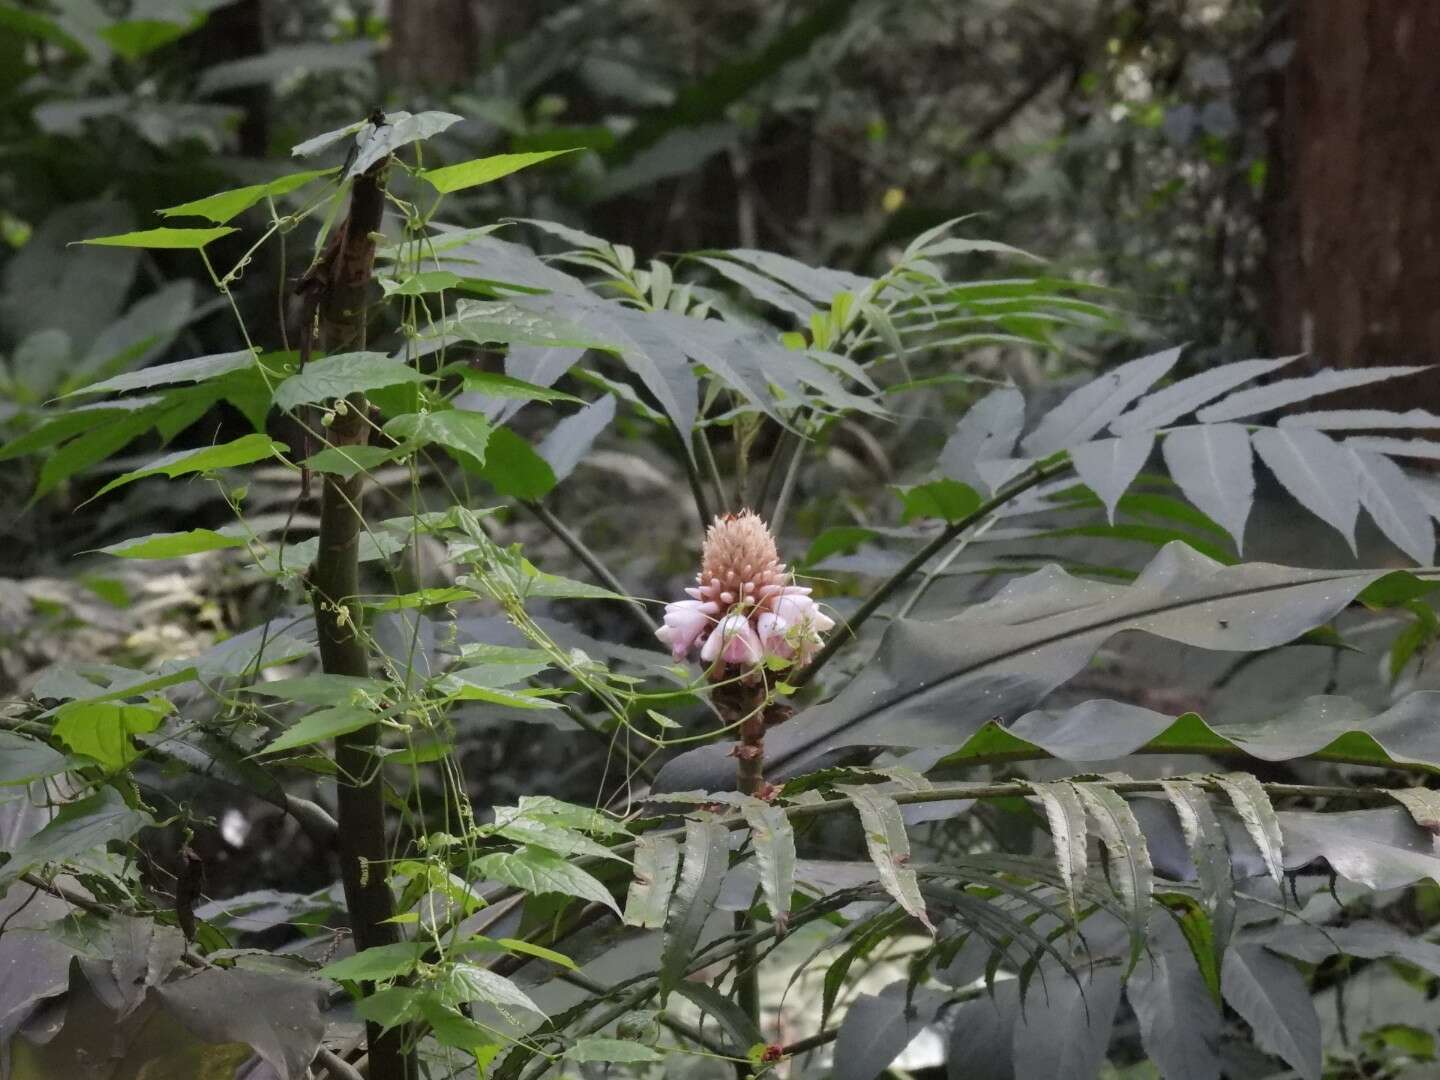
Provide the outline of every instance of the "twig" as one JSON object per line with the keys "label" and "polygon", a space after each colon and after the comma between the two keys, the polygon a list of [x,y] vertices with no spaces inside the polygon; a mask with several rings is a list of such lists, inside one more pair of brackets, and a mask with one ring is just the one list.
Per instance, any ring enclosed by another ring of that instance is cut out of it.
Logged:
{"label": "twig", "polygon": [[[667,1012],[662,1010],[657,1017],[659,1023],[682,1037],[691,1041],[717,1056],[728,1057],[732,1056],[731,1050],[711,1039],[702,1032]],[[560,979],[596,995],[609,996],[615,992],[606,988],[578,971],[562,971],[559,975]]]}
{"label": "twig", "polygon": [[[322,1046],[317,1049],[314,1060],[327,1071],[334,1080],[366,1080],[359,1070],[332,1051]],[[322,1075],[318,1080],[325,1080]]]}
{"label": "twig", "polygon": [[604,586],[624,599],[625,604],[639,626],[651,635],[658,627],[642,605],[631,596],[620,581],[568,526],[551,512],[542,502],[523,500],[522,504],[558,539],[571,551]]}
{"label": "twig", "polygon": [[861,625],[873,615],[908,579],[934,556],[963,533],[1018,496],[1071,467],[1067,461],[1053,466],[1036,468],[1031,476],[998,494],[964,517],[950,525],[927,544],[870,595],[846,622],[845,632],[835,633],[810,664],[791,681],[798,687],[806,686],[834,655],[841,648],[855,635]]}
{"label": "twig", "polygon": [[699,474],[697,465],[690,447],[683,436],[678,436],[681,443],[682,462],[696,507],[702,534],[709,526],[713,518],[709,501],[704,490],[703,480]]}

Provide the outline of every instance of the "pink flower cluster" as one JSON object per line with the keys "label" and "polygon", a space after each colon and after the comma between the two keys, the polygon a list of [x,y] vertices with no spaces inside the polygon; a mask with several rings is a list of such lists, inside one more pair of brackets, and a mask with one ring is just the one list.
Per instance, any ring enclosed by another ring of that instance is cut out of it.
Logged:
{"label": "pink flower cluster", "polygon": [[717,518],[708,530],[696,586],[685,590],[691,599],[669,603],[657,638],[669,645],[676,660],[684,659],[699,642],[701,660],[709,664],[749,667],[776,659],[798,666],[807,665],[822,641],[821,635],[835,625],[810,596],[811,589],[790,584],[785,565],[780,563],[774,540],[763,521],[751,511]]}

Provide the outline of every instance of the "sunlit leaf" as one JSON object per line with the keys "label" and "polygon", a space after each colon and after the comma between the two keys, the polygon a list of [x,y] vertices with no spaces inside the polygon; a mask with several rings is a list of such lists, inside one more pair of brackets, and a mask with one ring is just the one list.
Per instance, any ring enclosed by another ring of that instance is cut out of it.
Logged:
{"label": "sunlit leaf", "polygon": [[428,183],[440,193],[450,193],[489,183],[527,167],[574,151],[574,149],[495,155],[439,168],[423,170],[418,173],[419,178]]}
{"label": "sunlit leaf", "polygon": [[215,240],[237,231],[232,227],[186,229],[161,227],[148,230],[135,231],[116,235],[85,239],[77,242],[88,245],[156,249],[179,249],[200,250]]}

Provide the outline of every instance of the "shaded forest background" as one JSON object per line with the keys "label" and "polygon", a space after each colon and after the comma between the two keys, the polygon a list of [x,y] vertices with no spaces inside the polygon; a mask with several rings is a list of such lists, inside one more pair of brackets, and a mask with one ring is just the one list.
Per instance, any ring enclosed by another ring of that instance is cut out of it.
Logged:
{"label": "shaded forest background", "polygon": [[[1433,358],[1440,343],[1436,296],[1437,151],[1430,110],[1439,92],[1440,11],[1425,0],[1069,0],[720,2],[695,4],[665,0],[396,0],[390,6],[265,0],[136,2],[118,33],[106,23],[128,5],[69,0],[4,6],[0,188],[7,266],[2,346],[12,349],[45,315],[23,299],[36,276],[21,257],[24,238],[61,208],[97,199],[117,201],[136,219],[229,183],[274,173],[304,134],[347,122],[373,105],[450,108],[468,118],[446,136],[469,152],[587,146],[563,184],[519,178],[503,197],[649,252],[742,246],[784,250],[823,264],[864,270],[884,263],[888,246],[952,216],[977,213],[976,231],[1055,259],[1057,268],[1122,289],[1144,335],[1201,343],[1193,358],[1309,350],[1319,363],[1347,365]],[[38,64],[26,26],[28,12],[54,14]],[[146,277],[172,278],[179,266],[143,266]],[[206,21],[192,33],[175,33],[187,12]]]}

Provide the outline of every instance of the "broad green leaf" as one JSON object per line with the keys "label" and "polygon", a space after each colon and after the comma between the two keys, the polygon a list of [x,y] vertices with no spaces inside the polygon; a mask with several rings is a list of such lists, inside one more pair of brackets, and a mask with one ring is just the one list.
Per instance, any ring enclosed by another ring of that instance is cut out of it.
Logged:
{"label": "broad green leaf", "polygon": [[244,537],[225,534],[208,529],[195,529],[187,532],[152,534],[123,541],[101,548],[101,552],[122,558],[137,559],[168,559],[215,550],[246,547]]}
{"label": "broad green leaf", "polygon": [[32,497],[32,503],[82,471],[116,453],[154,426],[164,411],[164,405],[156,405],[97,421],[83,438],[74,438],[46,459]]}
{"label": "broad green leaf", "polygon": [[549,464],[559,480],[567,478],[583,459],[589,456],[598,436],[613,421],[616,411],[616,397],[607,394],[588,404],[576,413],[561,420],[546,436],[539,448],[539,453]]}
{"label": "broad green leaf", "polygon": [[1096,826],[1097,834],[1106,850],[1115,888],[1125,907],[1131,935],[1131,956],[1129,965],[1132,970],[1144,949],[1153,897],[1153,874],[1146,839],[1125,799],[1109,787],[1094,783],[1079,783],[1074,786]]}
{"label": "broad green leaf", "polygon": [[641,1043],[601,1036],[584,1036],[568,1045],[564,1052],[564,1056],[579,1063],[591,1062],[642,1063],[661,1060],[660,1051]]}
{"label": "broad green leaf", "polygon": [[[994,717],[1019,717],[1083,668],[1106,641],[1125,630],[1137,630],[1195,647],[1234,652],[1267,650],[1293,641],[1327,622],[1388,572],[1381,570],[1310,570],[1255,563],[1224,567],[1179,543],[1163,548],[1131,586],[1078,579],[1053,566],[1009,582],[997,595],[953,618],[936,622],[895,620],[886,631],[874,660],[834,697],[805,711],[800,723],[780,725],[766,734],[767,769],[792,774],[829,751],[855,745],[950,746],[961,744]],[[725,782],[724,747],[680,754],[660,770],[659,782],[673,790],[722,788]],[[1320,730],[1319,750],[1347,729]],[[1252,753],[1253,736],[1237,731],[1234,739]],[[1415,571],[1417,581],[1440,577],[1440,570]],[[1038,725],[1030,729],[1044,741]]]}
{"label": "broad green leaf", "polygon": [[331,175],[336,172],[334,168],[291,174],[263,184],[251,185],[218,193],[200,199],[163,209],[159,213],[165,217],[184,216],[204,217],[222,226],[236,216],[267,197],[274,197],[286,194],[322,177]]}
{"label": "broad green leaf", "polygon": [[186,229],[161,227],[153,229],[82,240],[77,243],[89,245],[155,249],[177,249],[200,250],[215,240],[238,230],[233,227]]}
{"label": "broad green leaf", "polygon": [[157,396],[116,400],[84,406],[66,411],[44,410],[32,416],[33,426],[25,433],[0,446],[0,462],[47,449],[82,432],[92,432],[98,427],[111,421],[138,413],[153,416],[161,399]]}
{"label": "broad green leaf", "polygon": [[320,710],[304,717],[261,750],[262,756],[311,745],[362,729],[376,723],[379,718],[371,710],[351,705],[341,705]]}
{"label": "broad green leaf", "polygon": [[363,1019],[377,1024],[385,1031],[415,1018],[419,1013],[422,1001],[427,995],[417,988],[404,986],[391,986],[377,991],[364,997],[355,1004],[355,1011]]}
{"label": "broad green leaf", "polygon": [[285,701],[324,706],[362,704],[368,701],[379,701],[386,692],[386,685],[375,679],[334,674],[316,673],[308,675],[270,681],[262,681],[244,688],[245,692],[276,698]]}
{"label": "broad green leaf", "polygon": [[1339,532],[1356,553],[1355,529],[1360,506],[1359,482],[1345,453],[1337,443],[1321,431],[1309,428],[1280,426],[1253,431],[1250,436],[1253,449],[1274,475],[1298,502]]}
{"label": "broad green leaf", "polygon": [[1121,969],[1114,965],[1086,967],[1078,977],[1071,980],[1056,961],[1048,960],[1042,965],[1043,990],[1029,994],[1016,1024],[1013,1042],[1015,1077],[1077,1080],[1099,1075],[1105,1059],[1118,1006],[1123,978]]}
{"label": "broad green leaf", "polygon": [[472,871],[480,876],[511,885],[533,894],[559,893],[602,904],[613,910],[618,917],[621,913],[609,891],[600,881],[562,857],[541,848],[523,847],[514,852],[496,852],[476,860]]}
{"label": "broad green leaf", "polygon": [[385,425],[385,433],[412,446],[436,444],[467,454],[483,466],[492,426],[484,414],[460,409],[451,409],[443,411],[405,414],[394,418]]}
{"label": "broad green leaf", "polygon": [[1235,772],[1218,776],[1214,778],[1228,796],[1248,833],[1255,842],[1263,857],[1272,878],[1280,886],[1283,882],[1284,855],[1283,850],[1283,834],[1275,811],[1263,786],[1252,774]]}
{"label": "broad green leaf", "polygon": [[1147,461],[1153,448],[1154,434],[1149,432],[1142,432],[1133,435],[1111,439],[1098,439],[1076,446],[1071,452],[1071,459],[1080,478],[1096,495],[1105,507],[1109,521],[1113,524],[1117,505]]}
{"label": "broad green leaf", "polygon": [[[522,307],[518,301],[488,301],[463,299],[456,302],[455,314],[439,329],[441,335],[482,345],[507,344],[552,347],[615,349],[609,341],[600,338],[560,313]],[[564,310],[564,305],[557,305],[559,310]]]}
{"label": "broad green leaf", "polygon": [[1401,467],[1384,455],[1347,447],[1346,452],[1358,482],[1361,503],[1379,528],[1392,543],[1420,565],[1427,565],[1433,560],[1436,543],[1434,522],[1420,499],[1418,490]]}
{"label": "broad green leaf", "polygon": [[507,375],[484,371],[462,362],[448,366],[445,371],[459,373],[467,390],[493,397],[518,400],[583,404],[583,399],[548,387],[544,387]]}
{"label": "broad green leaf", "polygon": [[[1156,947],[1152,947],[1126,981],[1126,995],[1136,1015],[1145,1052],[1160,1068],[1162,1077],[1218,1080],[1222,1073],[1218,1054],[1223,1026],[1218,968],[1212,978],[1200,971],[1192,957],[1197,954],[1213,965],[1213,949],[1206,944],[1191,952],[1174,940],[1177,935],[1168,923],[1162,923]],[[1180,894],[1162,894],[1166,900]],[[1203,920],[1202,911],[1195,914]]]}
{"label": "broad green leaf", "polygon": [[1247,430],[1240,424],[1209,424],[1178,429],[1169,433],[1162,444],[1164,459],[1172,477],[1190,502],[1226,528],[1235,541],[1237,550],[1242,550],[1244,529],[1253,502],[1254,484],[1252,453]]}
{"label": "broad green leaf", "polygon": [[167,705],[126,705],[113,702],[75,701],[64,705],[56,712],[54,735],[72,750],[96,761],[110,771],[120,770],[140,755],[131,741],[131,736],[156,730],[169,710]]}
{"label": "broad green leaf", "polygon": [[480,934],[462,943],[461,949],[488,952],[505,952],[525,955],[541,959],[566,969],[575,970],[578,966],[570,957],[551,949],[518,939],[510,938],[490,939]]}
{"label": "broad green leaf", "polygon": [[604,812],[588,806],[580,806],[549,796],[521,796],[518,801],[520,810],[527,815],[550,820],[584,832],[605,836],[619,836],[628,835],[628,830],[623,822]]}
{"label": "broad green leaf", "polygon": [[540,162],[575,151],[573,149],[496,155],[433,169],[423,170],[418,173],[419,178],[430,184],[438,192],[446,194],[489,183]]}
{"label": "broad green leaf", "polygon": [[1024,423],[1025,402],[1020,390],[1007,386],[992,391],[970,408],[957,424],[954,432],[947,440],[937,461],[937,468],[942,474],[979,490],[993,490],[980,469],[981,462],[1009,459],[1013,454]]}
{"label": "broad green leaf", "polygon": [[747,799],[741,805],[741,811],[749,827],[762,891],[778,931],[784,931],[788,921],[795,876],[796,853],[793,829],[784,808],[756,799]]}
{"label": "broad green leaf", "polygon": [[246,435],[229,443],[184,450],[161,457],[143,468],[126,473],[102,487],[96,497],[139,479],[161,475],[172,478],[186,474],[207,472],[244,465],[283,454],[287,449],[286,445],[261,434]]}
{"label": "broad green leaf", "polygon": [[1065,887],[1069,910],[1072,918],[1077,918],[1080,910],[1079,895],[1085,887],[1088,873],[1088,833],[1084,806],[1073,784],[1058,782],[1054,783],[1033,783],[1032,789],[1044,808],[1061,877]]}
{"label": "broad green leaf", "polygon": [[0,787],[27,784],[65,771],[66,761],[64,756],[43,742],[11,732],[0,730]]}
{"label": "broad green leaf", "polygon": [[148,389],[159,386],[203,382],[232,372],[253,368],[256,362],[254,353],[246,349],[146,367],[136,371],[126,372],[98,382],[88,384],[65,395],[71,397],[84,394],[115,393],[137,389]]}
{"label": "broad green leaf", "polygon": [[541,571],[526,562],[521,565],[527,574],[517,586],[522,597],[540,597],[558,599],[603,599],[607,600],[624,599],[620,595],[608,589]]}
{"label": "broad green leaf", "polygon": [[426,947],[423,942],[401,942],[393,944],[372,947],[332,962],[319,969],[318,975],[338,981],[372,982],[385,981],[411,972],[425,955]]}
{"label": "broad green leaf", "polygon": [[18,846],[8,863],[0,867],[0,885],[7,884],[36,866],[61,862],[84,854],[111,841],[127,840],[142,828],[154,824],[149,814],[130,808],[115,789],[107,786],[94,795],[79,801],[64,804],[55,817],[39,831]]}
{"label": "broad green leaf", "polygon": [[682,868],[665,926],[660,972],[660,997],[662,1008],[667,997],[683,980],[705,925],[711,915],[728,867],[728,829],[708,816],[703,819],[687,819],[685,825],[685,842]]}
{"label": "broad green leaf", "polygon": [[337,475],[347,479],[362,473],[368,473],[405,455],[408,449],[402,446],[386,447],[362,444],[326,447],[304,461],[305,466],[315,472]]}
{"label": "broad green leaf", "polygon": [[874,785],[836,785],[836,790],[852,800],[861,819],[869,855],[879,874],[882,885],[901,907],[933,933],[935,928],[928,915],[915,871],[910,865],[910,846],[900,809],[894,799],[875,790]]}
{"label": "broad green leaf", "polygon": [[384,387],[427,381],[428,377],[415,369],[382,353],[372,352],[354,352],[329,356],[313,362],[300,372],[281,383],[274,395],[274,407],[286,412],[300,405],[344,398],[351,394]]}
{"label": "broad green leaf", "polygon": [[524,500],[538,501],[556,486],[556,480],[553,470],[528,442],[507,427],[500,427],[491,432],[484,466],[477,470],[500,494]]}
{"label": "broad green leaf", "polygon": [[541,1016],[546,1015],[540,1007],[508,978],[470,963],[461,962],[449,967],[439,981],[439,992],[443,1000],[452,1005],[477,1001],[482,1001],[500,1008],[519,1008]]}
{"label": "broad green leaf", "polygon": [[1222,984],[1226,1001],[1249,1024],[1259,1048],[1281,1057],[1306,1080],[1319,1080],[1322,1074],[1322,1046],[1320,1024],[1307,983],[1292,964],[1257,945],[1243,944],[1230,949],[1225,956]]}
{"label": "broad green leaf", "polygon": [[415,296],[462,287],[467,279],[447,270],[432,270],[413,273],[402,280],[382,278],[380,282],[385,296]]}
{"label": "broad green leaf", "polygon": [[1025,456],[1036,458],[1072,448],[1090,440],[1174,367],[1180,356],[1180,348],[1172,348],[1119,366],[1075,390],[1038,422],[1034,430],[1020,443]]}
{"label": "broad green leaf", "polygon": [[879,534],[872,529],[856,526],[837,526],[826,529],[814,540],[804,556],[803,565],[812,566],[822,562],[831,555],[848,552],[868,541],[876,538]]}
{"label": "broad green leaf", "polygon": [[476,701],[522,709],[559,709],[559,704],[547,696],[545,690],[512,690],[486,685],[491,679],[489,673],[480,671],[475,677],[482,681],[471,681],[470,669],[462,669],[441,677],[433,684],[437,690],[454,700],[463,701]]}
{"label": "broad green leaf", "polygon": [[550,821],[525,816],[516,808],[496,808],[496,819],[493,827],[497,834],[518,844],[540,847],[565,857],[585,856],[626,861],[608,848],[576,831]]}
{"label": "broad green leaf", "polygon": [[440,995],[426,992],[419,997],[417,1004],[434,1037],[443,1045],[464,1051],[474,1056],[477,1068],[481,1068],[495,1057],[503,1045],[502,1040],[496,1032],[463,1015],[455,1009],[445,1005]]}
{"label": "broad green leaf", "polygon": [[634,854],[633,877],[628,891],[623,920],[628,925],[656,930],[664,926],[672,892],[675,885],[680,859],[679,844],[667,837],[644,834],[638,840]]}
{"label": "broad green leaf", "polygon": [[981,504],[981,497],[973,488],[953,480],[940,480],[912,487],[898,489],[903,503],[903,521],[908,522],[922,518],[938,518],[949,523],[957,522],[975,511]]}

